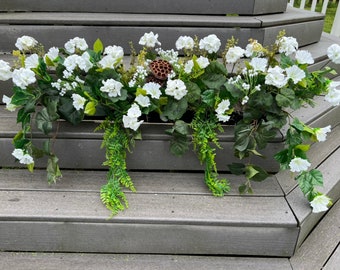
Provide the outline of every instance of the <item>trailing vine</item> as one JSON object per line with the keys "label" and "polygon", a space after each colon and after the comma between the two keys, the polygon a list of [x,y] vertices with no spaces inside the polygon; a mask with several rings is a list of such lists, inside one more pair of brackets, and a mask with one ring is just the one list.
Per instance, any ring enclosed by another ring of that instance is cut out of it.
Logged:
{"label": "trailing vine", "polygon": [[205,165],[205,182],[208,187],[212,192],[214,196],[223,196],[225,193],[230,191],[230,187],[229,182],[225,179],[218,179],[217,167],[215,159],[216,153],[215,147],[212,146],[212,144],[218,148],[221,148],[218,141],[217,132],[222,130],[221,125],[216,121],[214,116],[210,117],[203,117],[203,112],[199,111],[196,114],[192,122],[191,123],[191,127],[193,131],[192,137],[192,141],[195,149],[198,155],[199,160]]}
{"label": "trailing vine", "polygon": [[113,122],[106,120],[97,128],[104,130],[102,147],[106,147],[106,160],[102,165],[108,166],[109,170],[107,176],[108,183],[101,187],[100,194],[101,199],[108,209],[112,210],[112,215],[114,215],[128,207],[128,202],[125,194],[122,188],[124,187],[129,189],[134,192],[136,191],[130,176],[127,171],[126,162],[126,153],[133,141],[133,139],[130,135],[127,129],[125,129],[119,121]]}

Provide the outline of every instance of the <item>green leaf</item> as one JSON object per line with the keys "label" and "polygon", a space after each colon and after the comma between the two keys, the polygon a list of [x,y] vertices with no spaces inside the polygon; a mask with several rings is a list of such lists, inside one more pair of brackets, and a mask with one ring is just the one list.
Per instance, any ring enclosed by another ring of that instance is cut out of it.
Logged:
{"label": "green leaf", "polygon": [[99,39],[98,39],[94,42],[93,46],[93,50],[97,53],[102,52],[104,51],[104,47],[102,41]]}
{"label": "green leaf", "polygon": [[76,124],[80,123],[83,119],[84,115],[83,110],[76,110],[73,105],[73,100],[69,97],[63,96],[65,97],[61,97],[60,100],[59,112],[62,117],[69,122],[75,125]]}
{"label": "green leaf", "polygon": [[30,99],[34,99],[35,98],[34,95],[33,95],[29,93],[25,90],[18,87],[15,87],[13,88],[14,94],[11,99],[11,103],[18,106],[22,106],[26,105],[26,104]]}
{"label": "green leaf", "polygon": [[87,103],[85,107],[84,113],[91,116],[95,114],[96,112],[96,102],[92,101],[91,101]]}
{"label": "green leaf", "polygon": [[240,185],[238,189],[240,194],[244,194],[247,193],[248,187],[247,185],[243,184],[244,185]]}
{"label": "green leaf", "polygon": [[254,170],[258,172],[257,173],[253,175],[254,176],[249,179],[252,181],[261,182],[268,178],[269,176],[268,172],[262,168],[258,166],[254,165],[252,165]]}
{"label": "green leaf", "polygon": [[245,173],[245,164],[241,163],[232,163],[227,165],[229,166],[228,167],[231,173],[235,175],[241,175]]}
{"label": "green leaf", "polygon": [[185,83],[188,92],[186,96],[188,100],[189,103],[194,103],[200,99],[201,90],[199,86],[195,83],[190,81]]}
{"label": "green leaf", "polygon": [[58,159],[55,155],[51,155],[50,157],[49,155],[47,166],[47,173],[48,183],[56,183],[57,180],[62,176],[58,163]]}
{"label": "green leaf", "polygon": [[184,98],[178,101],[174,99],[171,98],[171,100],[169,97],[167,105],[164,108],[163,116],[168,117],[168,119],[172,120],[176,120],[181,118],[186,111],[188,106],[187,100]]}
{"label": "green leaf", "polygon": [[47,135],[48,134],[51,132],[53,125],[52,126],[52,121],[47,111],[47,108],[43,108],[41,111],[36,114],[36,120],[37,128]]}
{"label": "green leaf", "polygon": [[251,165],[247,165],[245,169],[245,174],[247,179],[251,179],[252,178],[257,174],[260,173]]}
{"label": "green leaf", "polygon": [[225,76],[221,74],[211,73],[205,73],[202,77],[202,81],[205,86],[210,89],[214,89],[218,90],[224,85],[226,80]]}
{"label": "green leaf", "polygon": [[189,142],[187,138],[187,136],[184,136],[177,133],[175,133],[172,138],[170,142],[170,152],[175,155],[177,156],[181,156],[188,151],[189,147]]}
{"label": "green leaf", "polygon": [[313,192],[315,186],[322,186],[323,184],[323,178],[322,173],[318,170],[314,169],[312,170],[303,172],[296,177],[296,179],[302,192],[306,195],[311,192]]}
{"label": "green leaf", "polygon": [[182,120],[177,120],[174,125],[174,130],[180,134],[185,136],[189,134],[189,127],[188,123],[187,123]]}
{"label": "green leaf", "polygon": [[202,100],[203,102],[212,107],[215,105],[215,95],[216,97],[215,91],[210,89],[211,90],[206,90],[201,94]]}
{"label": "green leaf", "polygon": [[276,95],[276,100],[279,106],[282,107],[290,107],[291,105],[294,101],[296,99],[295,94],[293,90],[289,88],[285,88],[281,89],[279,94]]}

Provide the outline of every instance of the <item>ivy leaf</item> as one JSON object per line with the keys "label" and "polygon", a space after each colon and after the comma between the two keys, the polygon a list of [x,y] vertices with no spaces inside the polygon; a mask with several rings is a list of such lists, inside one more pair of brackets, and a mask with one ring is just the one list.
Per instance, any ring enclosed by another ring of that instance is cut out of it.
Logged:
{"label": "ivy leaf", "polygon": [[228,167],[231,173],[235,175],[240,175],[244,174],[245,170],[245,164],[241,163],[230,163],[232,164],[228,164]]}
{"label": "ivy leaf", "polygon": [[188,92],[186,96],[188,100],[189,103],[193,103],[200,99],[201,90],[199,86],[195,83],[190,81],[185,83]]}
{"label": "ivy leaf", "polygon": [[36,120],[37,128],[43,132],[46,135],[50,133],[52,129],[53,125],[49,115],[47,111],[47,108],[43,108],[40,112],[38,112],[36,116]]}
{"label": "ivy leaf", "polygon": [[189,142],[186,136],[176,133],[175,133],[171,136],[173,136],[170,142],[170,152],[175,155],[177,156],[181,156],[188,151],[189,147]]}
{"label": "ivy leaf", "polygon": [[58,159],[55,155],[51,155],[50,157],[49,155],[47,166],[47,176],[48,182],[49,184],[54,183],[62,176],[58,163]]}
{"label": "ivy leaf", "polygon": [[72,99],[68,97],[64,96],[65,97],[61,97],[60,102],[59,111],[61,116],[66,120],[74,125],[80,123],[83,119],[84,115],[83,110],[79,110],[79,111],[74,108]]}
{"label": "ivy leaf", "polygon": [[323,178],[322,173],[318,170],[314,169],[310,171],[303,172],[296,177],[296,179],[302,192],[306,195],[314,190],[314,186],[322,186],[323,184]]}
{"label": "ivy leaf", "polygon": [[290,107],[290,106],[294,101],[296,99],[295,94],[293,90],[289,88],[284,88],[279,91],[281,92],[276,95],[276,100],[279,106],[282,107]]}
{"label": "ivy leaf", "polygon": [[11,99],[11,103],[18,106],[22,106],[26,105],[26,104],[30,99],[34,99],[34,95],[31,94],[25,90],[21,88],[16,86],[13,88],[14,94]]}
{"label": "ivy leaf", "polygon": [[174,130],[180,134],[183,135],[187,136],[189,133],[189,125],[185,122],[182,120],[177,120],[174,125]]}

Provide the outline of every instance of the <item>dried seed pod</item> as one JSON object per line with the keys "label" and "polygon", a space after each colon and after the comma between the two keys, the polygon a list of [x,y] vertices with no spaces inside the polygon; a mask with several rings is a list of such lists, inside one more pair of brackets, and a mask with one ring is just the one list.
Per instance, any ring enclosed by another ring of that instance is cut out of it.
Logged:
{"label": "dried seed pod", "polygon": [[165,80],[169,77],[168,76],[172,71],[173,70],[171,64],[168,62],[164,60],[158,59],[160,60],[155,60],[150,63],[149,67],[154,77],[160,80]]}

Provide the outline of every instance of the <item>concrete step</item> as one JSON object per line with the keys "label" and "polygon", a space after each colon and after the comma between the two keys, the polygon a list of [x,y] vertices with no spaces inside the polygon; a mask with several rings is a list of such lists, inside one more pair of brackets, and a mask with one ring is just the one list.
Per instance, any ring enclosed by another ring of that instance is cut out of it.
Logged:
{"label": "concrete step", "polygon": [[295,36],[301,46],[318,42],[322,32],[324,16],[322,14],[293,8],[288,8],[286,13],[271,15],[245,16],[215,16],[201,15],[145,14],[107,13],[33,12],[0,13],[0,36],[4,37],[0,41],[0,52],[11,52],[14,48],[15,41],[19,36],[26,35],[32,36],[48,48],[54,46],[60,47],[71,38],[76,36],[83,37],[91,44],[99,37],[105,45],[121,45],[128,55],[130,49],[129,42],[133,42],[138,48],[138,41],[144,33],[152,31],[159,34],[163,49],[173,48],[176,40],[181,35],[197,36],[201,38],[213,33],[218,36],[223,44],[233,36],[238,39],[241,46],[245,46],[250,38],[256,39],[261,43],[267,45],[272,44],[279,32],[284,29],[289,36]]}

